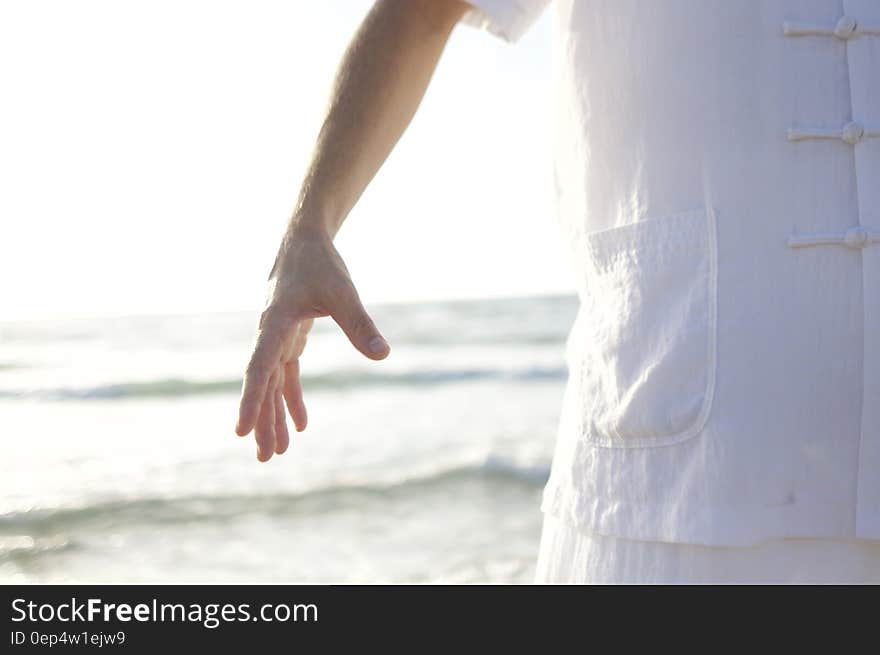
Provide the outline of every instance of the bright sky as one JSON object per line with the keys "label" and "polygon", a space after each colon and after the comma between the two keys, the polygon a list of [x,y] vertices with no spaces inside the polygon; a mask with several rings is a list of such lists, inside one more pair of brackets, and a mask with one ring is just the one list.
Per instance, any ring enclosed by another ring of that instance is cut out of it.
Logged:
{"label": "bright sky", "polygon": [[[269,0],[0,0],[0,320],[78,315],[236,310],[260,307],[270,267],[325,107],[333,72],[351,34],[371,4],[368,0],[313,2]],[[416,119],[341,231],[337,243],[365,302],[558,292],[574,288],[553,210],[550,147],[550,82],[551,16],[549,11],[515,47],[465,25],[457,28]]]}

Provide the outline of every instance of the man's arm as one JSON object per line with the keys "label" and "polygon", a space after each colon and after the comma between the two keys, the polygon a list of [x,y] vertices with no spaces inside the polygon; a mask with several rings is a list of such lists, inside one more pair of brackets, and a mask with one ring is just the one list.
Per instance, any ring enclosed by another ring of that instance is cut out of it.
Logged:
{"label": "man's arm", "polygon": [[338,71],[330,103],[300,195],[271,272],[267,305],[261,316],[255,348],[245,374],[236,432],[243,436],[254,430],[259,460],[267,461],[273,453],[283,453],[290,442],[285,420],[285,403],[298,431],[305,429],[307,420],[299,378],[299,358],[314,317],[332,316],[358,350],[375,361],[386,357],[390,349],[362,305],[345,267],[331,242],[343,221],[408,125],[421,100],[452,29],[469,7],[461,0],[378,0],[353,38]]}

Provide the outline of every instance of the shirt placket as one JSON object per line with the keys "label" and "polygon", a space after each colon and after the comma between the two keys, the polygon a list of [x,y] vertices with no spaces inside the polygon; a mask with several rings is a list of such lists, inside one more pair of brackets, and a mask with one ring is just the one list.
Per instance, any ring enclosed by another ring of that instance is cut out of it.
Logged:
{"label": "shirt placket", "polygon": [[[856,531],[859,537],[880,539],[880,244],[873,243],[862,250],[864,302],[864,376],[861,437],[857,492]],[[876,30],[862,38],[853,39],[847,46],[853,114],[875,123],[880,120],[880,33]],[[860,221],[863,226],[876,229],[880,226],[880,138],[871,138],[858,143],[854,148]],[[880,26],[880,3],[875,0],[845,0],[844,5],[846,12],[862,24]]]}
{"label": "shirt placket", "polygon": [[880,3],[875,0],[844,0],[842,14],[834,24],[786,22],[782,29],[785,36],[845,40],[851,99],[851,121],[837,127],[789,126],[788,139],[793,142],[815,139],[838,139],[852,147],[857,189],[858,222],[843,231],[792,235],[788,242],[792,248],[835,246],[856,249],[861,255],[863,278],[863,359],[862,414],[857,477],[855,523],[856,537],[880,540],[880,71],[877,66],[880,49]]}

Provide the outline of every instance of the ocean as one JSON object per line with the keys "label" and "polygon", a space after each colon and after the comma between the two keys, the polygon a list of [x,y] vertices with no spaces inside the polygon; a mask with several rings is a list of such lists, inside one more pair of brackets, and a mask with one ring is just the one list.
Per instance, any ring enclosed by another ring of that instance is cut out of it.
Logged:
{"label": "ocean", "polygon": [[257,463],[253,438],[233,435],[242,371],[249,355],[257,316],[255,312],[0,323],[0,583],[528,583],[533,577],[541,527],[540,494],[548,475],[565,380],[564,342],[577,310],[576,298],[569,296],[368,306],[393,349],[387,361],[371,362],[359,355],[329,318],[317,320],[301,363],[310,427],[292,438],[290,451],[266,464]]}

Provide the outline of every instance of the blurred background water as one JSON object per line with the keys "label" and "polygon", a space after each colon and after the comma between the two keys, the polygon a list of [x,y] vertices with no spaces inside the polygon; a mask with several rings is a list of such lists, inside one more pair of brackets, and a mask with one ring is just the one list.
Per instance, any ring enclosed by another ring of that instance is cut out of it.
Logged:
{"label": "blurred background water", "polygon": [[317,321],[302,361],[309,429],[293,436],[289,453],[259,465],[252,437],[238,438],[233,433],[242,368],[248,358],[256,316],[252,313],[134,317],[0,324],[0,582],[531,582],[541,525],[540,492],[547,479],[565,378],[564,342],[578,305],[572,296],[513,299],[387,305],[368,308],[393,347],[391,357],[378,363],[361,358],[329,318]]}

